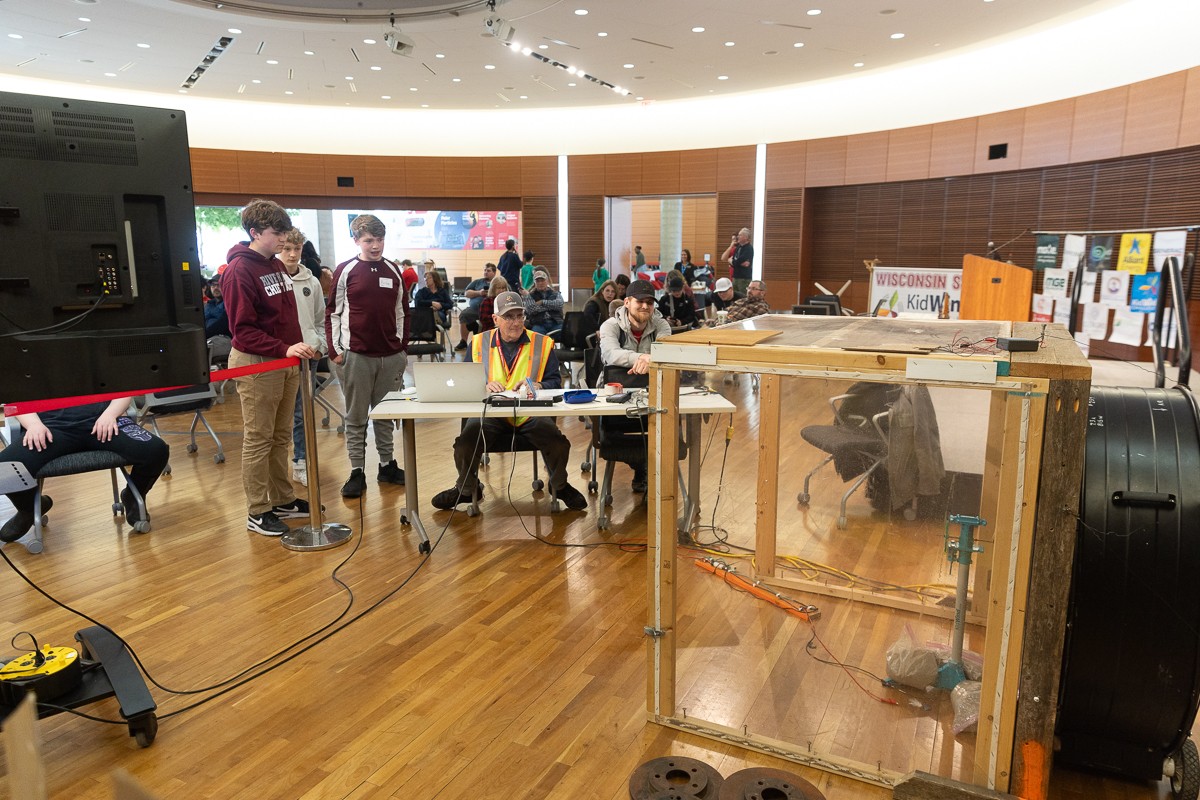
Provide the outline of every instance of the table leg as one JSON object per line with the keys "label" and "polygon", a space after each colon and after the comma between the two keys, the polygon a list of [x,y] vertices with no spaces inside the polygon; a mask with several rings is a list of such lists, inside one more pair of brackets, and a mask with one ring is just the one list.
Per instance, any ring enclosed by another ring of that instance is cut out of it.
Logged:
{"label": "table leg", "polygon": [[700,512],[699,502],[701,454],[699,441],[702,415],[696,414],[689,414],[684,417],[686,421],[688,453],[688,480],[685,495],[685,512],[679,523],[678,529],[680,541],[691,542]]}
{"label": "table leg", "polygon": [[420,540],[419,553],[429,553],[431,549],[430,541],[419,515],[419,499],[415,436],[415,419],[407,418],[402,420],[405,480],[405,490],[406,506],[400,520],[402,524],[410,524],[416,531]]}

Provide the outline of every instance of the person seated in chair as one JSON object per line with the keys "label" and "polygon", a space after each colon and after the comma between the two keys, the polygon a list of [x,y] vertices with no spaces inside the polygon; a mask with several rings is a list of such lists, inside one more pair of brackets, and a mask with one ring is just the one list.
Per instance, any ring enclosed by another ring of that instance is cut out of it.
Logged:
{"label": "person seated in chair", "polygon": [[667,291],[658,302],[658,311],[666,320],[671,328],[686,327],[690,328],[698,326],[696,307],[693,298],[686,294],[684,280],[678,276],[669,279]]}
{"label": "person seated in chair", "polygon": [[[655,307],[655,290],[650,282],[640,280],[631,282],[622,307],[618,309],[612,318],[603,323],[600,329],[601,359],[608,373],[611,366],[624,368],[629,378],[622,382],[632,385],[648,385],[645,376],[649,371],[651,346],[656,341],[671,336],[671,327]],[[646,492],[646,463],[644,457],[639,463],[631,465],[634,471],[632,486],[635,492]]]}
{"label": "person seated in chair", "polygon": [[735,300],[727,306],[728,316],[728,321],[732,322],[770,313],[770,307],[765,298],[766,290],[765,282],[758,280],[754,280],[747,286],[747,297]]}
{"label": "person seated in chair", "polygon": [[562,328],[564,302],[561,294],[550,285],[549,276],[545,270],[539,268],[533,275],[533,289],[529,291],[525,299],[526,325],[530,330],[543,334],[549,334]]}
{"label": "person seated in chair", "polygon": [[465,287],[464,295],[467,300],[467,307],[460,311],[459,316],[460,342],[455,346],[455,351],[466,351],[468,334],[477,333],[480,329],[480,307],[483,301],[488,295],[491,282],[497,274],[497,266],[490,262],[485,264],[482,277],[471,282]]}
{"label": "person seated in chair", "polygon": [[435,312],[435,317],[440,328],[448,331],[450,323],[450,314],[453,303],[450,293],[440,274],[435,269],[425,272],[424,281],[425,285],[417,291],[414,300],[414,306],[430,308]]}
{"label": "person seated in chair", "polygon": [[[480,435],[502,441],[518,433],[541,453],[549,473],[548,481],[554,495],[573,511],[587,508],[587,498],[566,481],[570,442],[550,417],[514,418],[510,414],[467,419],[452,448],[459,477],[455,486],[434,496],[431,504],[438,509],[448,510],[480,496],[477,472],[483,450]],[[525,327],[525,305],[519,294],[509,291],[496,296],[494,306],[497,329],[474,336],[471,345],[472,360],[484,364],[487,391],[492,393],[518,389],[531,379],[535,389],[556,389],[562,386],[553,340]]]}
{"label": "person seated in chair", "polygon": [[[130,479],[144,499],[168,464],[169,447],[164,441],[139,426],[125,414],[130,404],[130,397],[124,398],[38,413],[19,414],[16,418],[22,429],[22,436],[0,452],[0,462],[21,462],[33,476],[49,462],[61,456],[95,450],[112,451],[131,463]],[[17,513],[0,527],[0,541],[11,542],[21,538],[35,522],[34,512],[35,488],[7,494]],[[127,486],[121,493],[126,522],[132,526],[142,519],[140,506]],[[43,496],[41,511],[47,512],[53,504],[50,496]]]}

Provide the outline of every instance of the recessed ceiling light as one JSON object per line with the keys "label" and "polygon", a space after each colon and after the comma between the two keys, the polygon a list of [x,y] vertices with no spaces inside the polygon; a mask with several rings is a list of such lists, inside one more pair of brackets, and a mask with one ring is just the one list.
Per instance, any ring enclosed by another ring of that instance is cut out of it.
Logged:
{"label": "recessed ceiling light", "polygon": [[384,95],[380,97],[384,100],[389,100],[393,98],[389,95]]}
{"label": "recessed ceiling light", "polygon": [[14,39],[23,39],[23,36],[19,34],[15,33],[10,33],[7,37]]}
{"label": "recessed ceiling light", "polygon": [[636,66],[635,65],[631,63],[625,63],[624,65],[623,63],[623,68],[628,69],[632,69]]}
{"label": "recessed ceiling light", "polygon": [[549,45],[545,44],[540,44],[538,47],[543,50],[548,49]]}
{"label": "recessed ceiling light", "polygon": [[78,21],[87,23],[92,21],[91,18],[83,17],[77,17]]}
{"label": "recessed ceiling light", "polygon": [[577,74],[579,70],[573,66],[567,66],[566,70],[569,74],[573,75]]}
{"label": "recessed ceiling light", "polygon": [[109,72],[105,72],[104,75],[106,77],[116,77],[116,73]]}
{"label": "recessed ceiling light", "polygon": [[411,92],[417,92],[419,88],[415,87],[410,87],[409,90]]}
{"label": "recessed ceiling light", "polygon": [[602,31],[597,33],[597,36],[602,38],[608,36],[608,33]]}
{"label": "recessed ceiling light", "polygon": [[805,46],[803,42],[795,42],[793,45],[794,48],[801,48]]}
{"label": "recessed ceiling light", "polygon": [[452,78],[452,82],[456,82],[455,83],[461,82],[461,78],[460,78],[454,77],[456,78]]}
{"label": "recessed ceiling light", "polygon": [[362,40],[364,44],[372,45],[377,43],[375,39],[367,38],[366,38]]}
{"label": "recessed ceiling light", "polygon": [[370,69],[372,71],[381,71],[382,67],[375,65],[377,66],[371,66]]}
{"label": "recessed ceiling light", "polygon": [[528,96],[526,95],[520,95],[519,98],[523,100],[528,99]]}
{"label": "recessed ceiling light", "polygon": [[490,70],[494,70],[495,66],[491,64],[485,64],[483,69]]}
{"label": "recessed ceiling light", "polygon": [[857,62],[852,65],[856,68],[860,68],[864,66],[865,66],[864,62]]}
{"label": "recessed ceiling light", "polygon": [[574,14],[580,16],[585,16],[589,13],[587,9],[575,9]]}
{"label": "recessed ceiling light", "polygon": [[276,65],[279,63],[277,60],[271,59],[266,61],[266,64],[271,65]]}
{"label": "recessed ceiling light", "polygon": [[252,79],[251,83],[256,84],[261,84],[261,80],[257,79]]}
{"label": "recessed ceiling light", "polygon": [[694,33],[701,33],[705,31],[705,28],[701,26],[697,26],[690,29]]}
{"label": "recessed ceiling light", "polygon": [[306,50],[302,52],[305,53],[303,54],[310,56],[315,55],[314,51],[308,50]]}
{"label": "recessed ceiling light", "polygon": [[429,108],[429,105],[427,104],[421,104],[420,108]]}
{"label": "recessed ceiling light", "polygon": [[237,35],[242,33],[241,29],[234,28],[230,28],[226,30],[228,31],[228,33]]}
{"label": "recessed ceiling light", "polygon": [[355,77],[351,76],[345,76],[345,80],[349,81],[353,81]]}
{"label": "recessed ceiling light", "polygon": [[445,55],[441,53],[435,53],[435,58],[441,59],[445,59]]}
{"label": "recessed ceiling light", "polygon": [[717,79],[722,81],[727,80],[728,80],[728,76],[724,75],[721,75],[717,76]]}
{"label": "recessed ceiling light", "polygon": [[577,84],[574,82],[570,82],[566,85],[569,87],[575,87]]}
{"label": "recessed ceiling light", "polygon": [[894,40],[897,40],[905,38],[905,33],[894,33],[889,37]]}
{"label": "recessed ceiling light", "polygon": [[291,90],[285,90],[284,94],[290,96],[294,94],[295,93]]}
{"label": "recessed ceiling light", "polygon": [[726,41],[724,44],[725,47],[731,47],[735,46],[735,42],[731,41]]}
{"label": "recessed ceiling light", "polygon": [[823,12],[819,9],[811,9],[806,12],[808,16],[816,16],[821,14]]}

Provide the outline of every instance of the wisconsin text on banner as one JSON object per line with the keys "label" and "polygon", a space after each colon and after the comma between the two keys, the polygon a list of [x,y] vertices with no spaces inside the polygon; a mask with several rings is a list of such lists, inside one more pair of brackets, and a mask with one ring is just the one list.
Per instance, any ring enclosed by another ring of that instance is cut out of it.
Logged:
{"label": "wisconsin text on banner", "polygon": [[961,292],[962,269],[932,269],[889,267],[875,267],[872,274],[870,305],[873,310],[882,300],[884,309],[890,317],[914,317],[933,318],[942,316],[944,308],[948,309],[948,318],[958,318]]}

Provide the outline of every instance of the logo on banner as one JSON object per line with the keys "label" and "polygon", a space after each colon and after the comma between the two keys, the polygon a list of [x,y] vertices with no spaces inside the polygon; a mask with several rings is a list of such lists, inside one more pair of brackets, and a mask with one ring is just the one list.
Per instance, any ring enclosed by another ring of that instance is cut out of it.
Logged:
{"label": "logo on banner", "polygon": [[1152,313],[1156,310],[1159,288],[1160,274],[1155,273],[1140,275],[1134,275],[1131,279],[1131,301],[1129,307],[1131,311],[1143,313]]}

